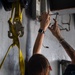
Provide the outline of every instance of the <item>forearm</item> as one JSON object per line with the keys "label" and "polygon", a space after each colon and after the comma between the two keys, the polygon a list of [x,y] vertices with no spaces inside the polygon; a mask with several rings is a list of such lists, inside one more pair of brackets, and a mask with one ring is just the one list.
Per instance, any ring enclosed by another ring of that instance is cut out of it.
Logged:
{"label": "forearm", "polygon": [[67,53],[72,60],[74,60],[75,58],[75,52],[73,48],[61,37],[59,37],[57,38]]}
{"label": "forearm", "polygon": [[35,43],[33,49],[33,54],[36,54],[41,52],[41,49],[44,37],[44,33],[38,33]]}
{"label": "forearm", "polygon": [[59,41],[69,56],[72,60],[72,61],[75,65],[75,52],[73,48],[62,38],[58,24],[56,20],[54,18],[55,23],[50,27],[48,27],[49,29],[52,33]]}
{"label": "forearm", "polygon": [[44,34],[48,27],[50,23],[50,16],[48,11],[48,13],[44,12],[43,14],[42,12],[40,24],[40,29],[39,29],[37,37],[33,48],[33,54],[36,54],[41,52],[41,49],[44,37]]}

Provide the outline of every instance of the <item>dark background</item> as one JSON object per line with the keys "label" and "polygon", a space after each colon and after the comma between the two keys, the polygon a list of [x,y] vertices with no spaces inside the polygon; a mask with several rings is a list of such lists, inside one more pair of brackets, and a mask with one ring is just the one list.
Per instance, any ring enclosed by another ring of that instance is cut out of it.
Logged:
{"label": "dark background", "polygon": [[54,10],[58,10],[62,9],[73,8],[75,7],[75,0],[49,0],[50,5],[50,9],[53,11]]}

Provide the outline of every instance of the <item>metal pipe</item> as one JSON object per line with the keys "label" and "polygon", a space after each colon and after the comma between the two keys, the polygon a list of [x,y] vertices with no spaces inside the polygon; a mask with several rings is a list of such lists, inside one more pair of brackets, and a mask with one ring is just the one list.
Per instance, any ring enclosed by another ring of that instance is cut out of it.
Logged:
{"label": "metal pipe", "polygon": [[28,17],[27,22],[28,22],[27,25],[27,34],[26,47],[26,61],[28,61],[31,56],[31,37],[30,24],[30,19]]}

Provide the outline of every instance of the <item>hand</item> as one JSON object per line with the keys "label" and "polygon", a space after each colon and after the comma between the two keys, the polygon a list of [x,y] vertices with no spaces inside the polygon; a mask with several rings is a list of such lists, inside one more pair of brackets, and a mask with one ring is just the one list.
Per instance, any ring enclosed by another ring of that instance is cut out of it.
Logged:
{"label": "hand", "polygon": [[60,29],[59,29],[57,21],[54,19],[52,19],[56,22],[50,27],[48,27],[48,28],[57,39],[60,39],[61,37]]}
{"label": "hand", "polygon": [[50,23],[50,19],[49,10],[48,13],[44,12],[41,16],[41,18],[40,29],[43,29],[45,32],[48,27]]}

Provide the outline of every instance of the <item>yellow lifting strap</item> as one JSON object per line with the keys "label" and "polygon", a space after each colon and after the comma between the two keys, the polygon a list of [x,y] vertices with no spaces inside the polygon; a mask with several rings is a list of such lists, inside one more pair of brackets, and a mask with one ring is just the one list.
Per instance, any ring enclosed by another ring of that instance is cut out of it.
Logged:
{"label": "yellow lifting strap", "polygon": [[[21,48],[18,48],[19,52],[19,63],[20,67],[21,75],[24,75],[26,73],[24,72],[25,70],[24,66],[25,68],[24,58],[21,50],[19,49]],[[16,45],[17,46],[16,44],[12,44],[12,46],[11,44],[7,51],[0,65],[0,70],[2,66],[6,57],[7,57],[8,53],[12,47]]]}
{"label": "yellow lifting strap", "polygon": [[[8,34],[9,38],[13,39],[13,42],[9,47],[0,65],[0,69],[1,68],[4,62],[6,57],[7,57],[8,53],[12,47],[17,46],[18,47],[19,55],[19,63],[21,75],[24,75],[25,73],[25,65],[24,58],[22,52],[20,48],[19,37],[22,37],[24,33],[22,25],[22,9],[19,1],[16,1],[16,3],[13,3],[12,6],[12,10],[11,17],[8,22],[9,23],[9,27],[10,31],[9,29]],[[13,19],[12,16],[13,18],[14,7],[15,9],[15,14]],[[20,31],[20,35],[19,33]],[[12,37],[11,35],[12,33]],[[17,28],[18,27],[20,28]]]}
{"label": "yellow lifting strap", "polygon": [[[21,75],[24,75],[25,73],[25,64],[23,55],[21,50],[19,48],[19,62]],[[13,46],[16,46],[13,44],[11,44],[6,53],[0,65],[0,70],[2,66],[10,50]]]}

